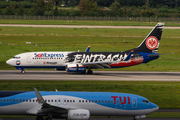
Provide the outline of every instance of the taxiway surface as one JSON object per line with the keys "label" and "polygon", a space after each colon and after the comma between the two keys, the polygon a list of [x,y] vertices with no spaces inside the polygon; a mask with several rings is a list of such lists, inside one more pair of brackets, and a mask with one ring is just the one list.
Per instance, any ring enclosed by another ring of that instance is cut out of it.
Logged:
{"label": "taxiway surface", "polygon": [[[99,117],[95,118],[93,117],[89,120],[133,120],[133,117],[124,117],[126,118],[122,117],[111,117],[113,118],[109,117],[111,118],[103,117]],[[179,120],[180,118],[144,118],[146,119],[142,119],[145,120]],[[35,118],[0,118],[0,120],[35,120]],[[52,120],[56,120],[58,119],[54,119]],[[58,120],[60,120],[59,118]],[[61,120],[63,120],[62,118]]]}
{"label": "taxiway surface", "polygon": [[90,80],[109,81],[180,81],[180,72],[146,72],[128,71],[94,71],[94,73],[92,74],[88,74],[72,73],[68,73],[64,71],[55,71],[37,70],[27,70],[26,69],[25,74],[21,74],[20,70],[0,70],[0,80]]}

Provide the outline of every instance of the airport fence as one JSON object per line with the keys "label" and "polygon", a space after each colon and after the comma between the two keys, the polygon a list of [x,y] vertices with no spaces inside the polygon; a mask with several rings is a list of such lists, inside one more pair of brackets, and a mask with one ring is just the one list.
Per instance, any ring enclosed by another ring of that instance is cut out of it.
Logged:
{"label": "airport fence", "polygon": [[79,20],[100,21],[149,21],[147,22],[154,21],[179,21],[180,19],[179,17],[98,17],[94,16],[96,17],[84,16],[28,16],[12,15],[0,15],[0,19],[9,19],[26,20]]}

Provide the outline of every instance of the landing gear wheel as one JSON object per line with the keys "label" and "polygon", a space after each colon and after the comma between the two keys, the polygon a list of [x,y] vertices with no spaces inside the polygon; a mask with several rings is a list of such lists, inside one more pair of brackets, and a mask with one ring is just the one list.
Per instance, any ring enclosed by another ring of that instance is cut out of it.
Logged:
{"label": "landing gear wheel", "polygon": [[136,120],[135,115],[133,119],[134,120]]}
{"label": "landing gear wheel", "polygon": [[23,70],[20,72],[23,74],[26,72]]}
{"label": "landing gear wheel", "polygon": [[93,72],[90,68],[87,72],[87,74],[93,74]]}
{"label": "landing gear wheel", "polygon": [[49,118],[45,118],[45,120],[52,120],[52,119],[48,117]]}
{"label": "landing gear wheel", "polygon": [[43,120],[45,119],[41,116],[37,116],[36,120]]}

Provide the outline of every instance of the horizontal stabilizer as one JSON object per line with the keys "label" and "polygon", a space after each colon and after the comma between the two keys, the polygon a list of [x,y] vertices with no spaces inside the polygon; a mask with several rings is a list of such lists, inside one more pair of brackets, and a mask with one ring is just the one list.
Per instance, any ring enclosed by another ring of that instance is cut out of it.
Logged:
{"label": "horizontal stabilizer", "polygon": [[172,53],[163,53],[161,54],[150,54],[146,56],[150,57],[154,57],[162,55],[170,54],[174,54]]}

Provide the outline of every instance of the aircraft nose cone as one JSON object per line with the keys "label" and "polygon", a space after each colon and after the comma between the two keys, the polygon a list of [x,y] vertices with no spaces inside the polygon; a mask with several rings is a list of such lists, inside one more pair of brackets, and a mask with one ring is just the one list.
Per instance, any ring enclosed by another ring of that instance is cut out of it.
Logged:
{"label": "aircraft nose cone", "polygon": [[12,66],[12,60],[10,59],[6,61],[6,65],[7,64]]}
{"label": "aircraft nose cone", "polygon": [[159,108],[159,106],[153,103],[151,103],[151,108],[155,111],[157,111]]}

